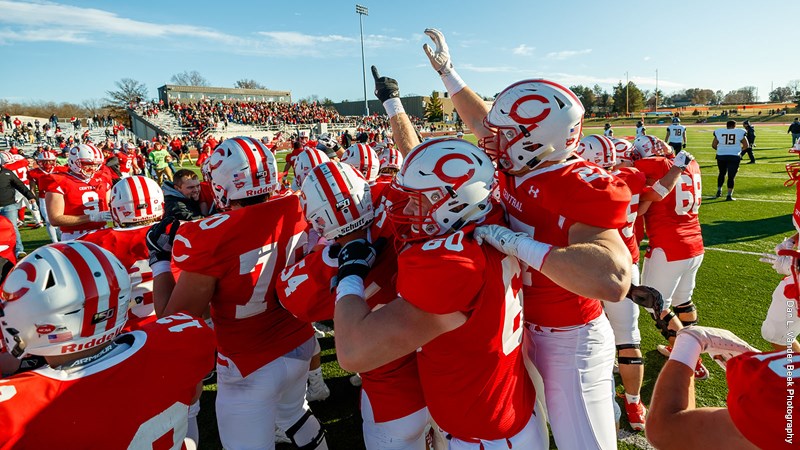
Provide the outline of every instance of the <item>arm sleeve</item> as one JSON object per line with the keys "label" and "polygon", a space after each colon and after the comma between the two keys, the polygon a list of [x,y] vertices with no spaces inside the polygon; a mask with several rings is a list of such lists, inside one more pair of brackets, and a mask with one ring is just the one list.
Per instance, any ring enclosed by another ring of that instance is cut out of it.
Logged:
{"label": "arm sleeve", "polygon": [[33,201],[37,198],[17,176],[12,176],[10,181],[13,187],[24,196],[29,200]]}

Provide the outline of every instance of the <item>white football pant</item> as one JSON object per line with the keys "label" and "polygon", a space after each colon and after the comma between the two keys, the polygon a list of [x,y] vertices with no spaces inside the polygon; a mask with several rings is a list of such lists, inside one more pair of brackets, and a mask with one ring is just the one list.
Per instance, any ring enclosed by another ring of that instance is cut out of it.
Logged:
{"label": "white football pant", "polygon": [[[782,346],[790,345],[797,338],[800,331],[800,319],[797,312],[798,304],[798,299],[791,297],[787,297],[787,289],[796,292],[797,288],[792,277],[788,276],[781,281],[774,291],[772,297],[772,301],[767,312],[767,316],[762,324],[761,331],[762,337],[768,342]],[[794,292],[790,293],[794,296]]]}
{"label": "white football pant", "polygon": [[[509,439],[487,440],[482,440],[479,442],[468,442],[455,438],[449,439],[449,450],[503,450],[514,449],[537,450],[545,450],[549,448],[549,437],[546,433],[546,427],[542,428],[538,423],[538,418],[543,417],[543,413],[539,409],[539,404],[537,402],[530,420],[521,431]],[[543,429],[545,434],[541,434]]]}
{"label": "white football pant", "polygon": [[46,226],[48,235],[53,243],[59,242],[58,232],[58,228],[51,225],[47,216],[45,199],[40,198],[38,199],[39,209],[41,212],[42,218]]}
{"label": "white football pant", "polygon": [[[255,449],[273,450],[275,446],[275,425],[286,431],[302,418],[309,409],[305,396],[307,378],[310,360],[314,353],[316,339],[312,337],[296,349],[269,363],[243,378],[234,362],[221,354],[217,356],[228,365],[217,364],[217,389],[216,410],[220,439],[226,450]],[[327,449],[324,441],[318,448]],[[317,420],[312,416],[309,420]]]}
{"label": "white football pant", "polygon": [[586,324],[578,326],[558,328],[540,327],[529,323],[525,325],[524,348],[543,378],[547,413],[556,445],[562,449],[617,449],[613,404],[613,369],[615,350],[614,335],[609,322],[604,314]]}
{"label": "white football pant", "polygon": [[665,310],[672,306],[680,306],[688,303],[692,300],[692,296],[696,283],[696,276],[704,255],[700,255],[689,259],[674,261],[667,261],[664,251],[658,247],[651,251],[651,256],[645,260],[642,272],[642,284],[657,289],[663,296]]}
{"label": "white football pant", "polygon": [[[632,302],[632,300],[626,297],[621,302],[603,302],[604,309],[613,330],[616,345],[641,344],[641,337],[638,325],[639,312],[639,306]],[[634,285],[639,285],[640,278],[638,265],[633,264],[631,274],[631,283]]]}
{"label": "white football pant", "polygon": [[387,422],[375,423],[372,407],[366,393],[362,388],[361,401],[361,411],[363,422],[363,436],[367,450],[425,450],[425,438],[424,433],[430,418],[427,408],[423,408],[407,416]]}

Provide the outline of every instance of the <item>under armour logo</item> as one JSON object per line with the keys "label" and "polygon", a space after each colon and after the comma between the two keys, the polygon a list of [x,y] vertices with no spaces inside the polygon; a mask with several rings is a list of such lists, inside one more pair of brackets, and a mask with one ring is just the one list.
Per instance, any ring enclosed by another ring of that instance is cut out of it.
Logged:
{"label": "under armour logo", "polygon": [[530,195],[535,198],[538,198],[539,189],[535,189],[532,185],[529,189],[529,195]]}

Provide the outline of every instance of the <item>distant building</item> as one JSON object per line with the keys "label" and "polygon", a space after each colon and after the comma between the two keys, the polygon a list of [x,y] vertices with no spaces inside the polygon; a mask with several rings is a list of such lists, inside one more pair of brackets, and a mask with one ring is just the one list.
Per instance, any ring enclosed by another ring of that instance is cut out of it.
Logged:
{"label": "distant building", "polygon": [[158,97],[166,103],[171,103],[175,101],[186,102],[195,102],[203,100],[253,101],[257,101],[287,103],[291,103],[291,91],[279,91],[264,89],[247,89],[195,86],[164,85],[158,88]]}

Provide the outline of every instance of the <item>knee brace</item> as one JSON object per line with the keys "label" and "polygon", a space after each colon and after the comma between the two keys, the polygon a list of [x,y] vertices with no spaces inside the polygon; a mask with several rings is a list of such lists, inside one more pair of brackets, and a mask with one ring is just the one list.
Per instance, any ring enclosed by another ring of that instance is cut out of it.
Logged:
{"label": "knee brace", "polygon": [[286,435],[299,450],[312,450],[320,448],[327,448],[325,441],[325,435],[324,430],[321,425],[309,409],[305,413],[293,426],[286,430]]}
{"label": "knee brace", "polygon": [[[632,357],[618,356],[617,359],[619,364],[638,365],[643,365],[643,357]],[[623,344],[616,346],[618,353],[619,350],[632,349],[637,349],[641,348],[639,344]]]}
{"label": "knee brace", "polygon": [[661,333],[664,338],[668,339],[676,336],[676,331],[668,328],[670,321],[675,318],[675,314],[671,311],[663,318],[657,318],[655,324],[657,329],[659,329]]}
{"label": "knee brace", "polygon": [[[688,303],[681,305],[673,306],[673,311],[678,314],[686,314],[691,313],[696,311],[696,308],[692,301],[689,301]],[[683,326],[685,327],[698,324],[698,319],[688,321],[680,320]]]}

